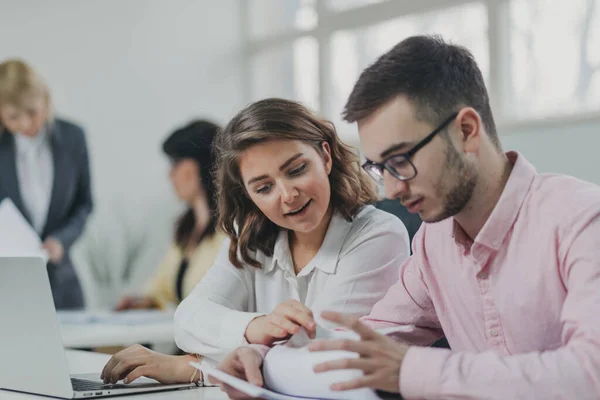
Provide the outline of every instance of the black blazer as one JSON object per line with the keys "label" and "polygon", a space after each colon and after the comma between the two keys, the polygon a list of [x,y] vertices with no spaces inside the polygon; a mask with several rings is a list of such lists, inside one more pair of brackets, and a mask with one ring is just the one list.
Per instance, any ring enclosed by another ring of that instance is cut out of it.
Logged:
{"label": "black blazer", "polygon": [[[88,153],[84,133],[80,127],[64,120],[57,119],[47,127],[51,144],[54,169],[54,179],[48,215],[41,237],[42,241],[51,236],[59,240],[64,247],[65,253],[63,260],[59,265],[47,265],[56,309],[75,308],[82,308],[84,304],[82,291],[69,255],[69,249],[82,232],[86,221],[93,207]],[[2,132],[0,136],[0,201],[7,197],[11,199],[27,220],[31,222],[29,214],[22,201],[16,169],[16,153],[14,136],[8,132]]]}

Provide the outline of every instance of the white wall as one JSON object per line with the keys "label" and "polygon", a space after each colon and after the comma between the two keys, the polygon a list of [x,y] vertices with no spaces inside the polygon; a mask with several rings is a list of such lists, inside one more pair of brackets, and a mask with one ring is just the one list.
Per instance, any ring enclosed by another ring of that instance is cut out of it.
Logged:
{"label": "white wall", "polygon": [[[153,268],[171,236],[171,225],[177,205],[167,179],[167,163],[160,151],[161,140],[175,127],[196,116],[209,117],[223,124],[243,105],[240,16],[240,4],[235,0],[0,0],[0,61],[9,57],[20,57],[32,64],[45,78],[52,90],[58,115],[66,116],[83,125],[86,131],[91,155],[96,212],[89,229],[93,230],[102,224],[126,230],[132,235],[145,234],[148,241],[144,263]],[[105,239],[102,232],[95,232],[93,241],[99,246]]]}
{"label": "white wall", "polygon": [[499,128],[502,143],[505,150],[517,150],[523,153],[539,172],[568,174],[600,185],[600,118],[587,119],[578,122],[570,121],[548,121],[527,126]]}

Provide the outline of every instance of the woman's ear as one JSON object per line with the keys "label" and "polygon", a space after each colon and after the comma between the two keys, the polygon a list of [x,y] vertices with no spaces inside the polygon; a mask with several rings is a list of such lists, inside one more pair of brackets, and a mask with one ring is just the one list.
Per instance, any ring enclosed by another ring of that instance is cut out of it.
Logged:
{"label": "woman's ear", "polygon": [[322,148],[324,161],[326,170],[328,175],[331,173],[332,167],[332,162],[331,149],[329,143],[325,141],[323,141],[321,146]]}

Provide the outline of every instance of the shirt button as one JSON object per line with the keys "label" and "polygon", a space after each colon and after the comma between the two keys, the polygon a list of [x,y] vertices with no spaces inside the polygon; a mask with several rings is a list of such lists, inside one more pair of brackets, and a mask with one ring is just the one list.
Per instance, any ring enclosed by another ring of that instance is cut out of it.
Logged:
{"label": "shirt button", "polygon": [[491,329],[490,332],[489,332],[492,337],[496,337],[500,334],[499,333],[497,329]]}

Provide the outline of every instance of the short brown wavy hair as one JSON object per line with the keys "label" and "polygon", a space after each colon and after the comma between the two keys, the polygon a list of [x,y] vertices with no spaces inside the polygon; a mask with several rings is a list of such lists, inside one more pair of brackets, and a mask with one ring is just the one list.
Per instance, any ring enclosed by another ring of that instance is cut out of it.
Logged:
{"label": "short brown wavy hair", "polygon": [[253,145],[271,140],[298,140],[310,144],[322,155],[322,142],[327,142],[331,148],[332,168],[329,178],[331,189],[331,205],[349,222],[363,206],[376,200],[377,194],[374,183],[361,168],[357,151],[340,140],[332,123],[317,115],[298,102],[276,98],[270,98],[255,102],[240,111],[217,136],[216,143],[218,159],[216,172],[219,214],[218,225],[230,238],[229,260],[238,268],[242,268],[243,263],[259,268],[260,264],[250,253],[260,251],[269,256],[273,255],[274,245],[280,228],[266,217],[251,200],[245,188],[239,167],[239,155]]}

